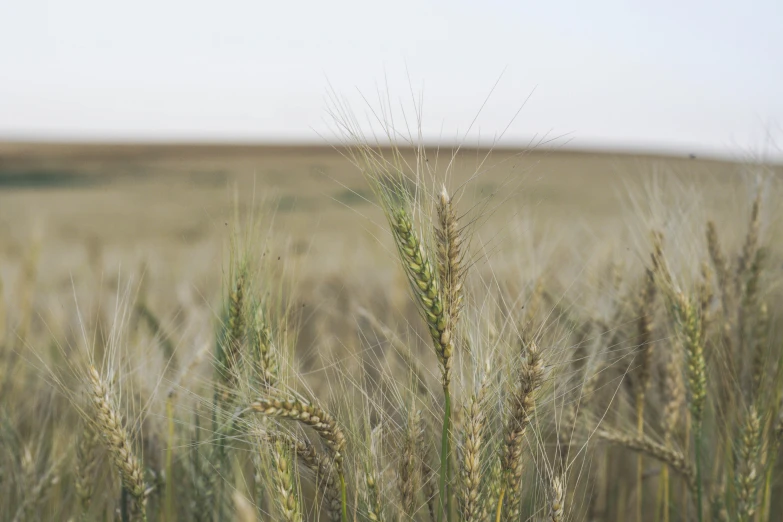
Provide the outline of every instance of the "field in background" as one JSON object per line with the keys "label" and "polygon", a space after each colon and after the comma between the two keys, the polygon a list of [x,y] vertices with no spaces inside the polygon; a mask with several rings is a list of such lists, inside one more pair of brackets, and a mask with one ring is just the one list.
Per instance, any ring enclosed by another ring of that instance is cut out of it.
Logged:
{"label": "field in background", "polygon": [[[226,222],[254,205],[275,210],[275,231],[290,236],[300,251],[306,249],[323,263],[323,257],[342,256],[342,250],[332,246],[349,244],[373,247],[372,222],[382,223],[380,211],[367,201],[371,192],[358,170],[336,150],[326,147],[28,145],[0,143],[0,253],[7,259],[17,258],[31,237],[45,236],[42,277],[60,278],[80,262],[73,248],[101,246],[107,252],[154,250],[158,257],[167,257],[226,237]],[[548,231],[561,234],[576,226],[591,230],[618,231],[633,210],[627,196],[657,178],[681,177],[693,183],[715,209],[747,203],[745,176],[750,169],[741,164],[707,160],[560,151],[496,151],[486,160],[486,151],[463,149],[455,160],[456,168],[449,186],[457,187],[475,173],[480,164],[484,172],[467,185],[464,199],[467,204],[496,193],[486,225],[489,230],[508,226],[509,221],[521,215],[534,218]],[[430,161],[443,169],[450,159],[451,149],[429,152]]]}
{"label": "field in background", "polygon": [[[82,471],[70,461],[84,436],[76,432],[87,353],[94,351],[100,372],[119,376],[114,389],[133,443],[143,460],[151,520],[205,519],[280,520],[251,459],[221,460],[219,481],[192,462],[193,453],[212,460],[219,432],[192,426],[199,415],[207,426],[220,368],[213,355],[221,350],[240,267],[232,233],[260,247],[248,272],[245,320],[253,322],[252,305],[283,304],[285,318],[271,316],[283,384],[325,405],[349,431],[352,503],[366,508],[360,482],[371,443],[359,407],[374,411],[366,423],[388,422],[389,439],[378,457],[388,513],[407,513],[398,482],[399,449],[407,434],[414,398],[429,428],[441,422],[440,374],[429,336],[400,265],[383,212],[361,172],[337,151],[326,147],[0,145],[0,416],[5,426],[0,442],[13,450],[0,455],[0,497],[21,514],[86,513],[97,519],[124,507],[117,478],[97,483],[93,500],[79,506],[67,484]],[[676,459],[641,458],[611,437],[636,433],[639,355],[654,347],[648,366],[644,440],[683,454],[686,468],[693,454],[691,426],[681,381],[679,402],[671,398],[670,363],[684,356],[666,284],[702,301],[703,335],[709,367],[709,399],[705,455],[723,455],[710,468],[704,506],[718,498],[733,508],[741,502],[730,478],[741,475],[731,465],[741,434],[735,432],[763,383],[782,391],[781,338],[783,209],[778,208],[783,168],[711,160],[553,150],[487,152],[462,149],[446,179],[421,178],[429,193],[414,219],[428,237],[428,210],[444,180],[453,196],[466,237],[467,293],[463,332],[492,362],[497,387],[491,391],[482,472],[501,481],[491,463],[504,441],[509,383],[516,383],[520,336],[541,343],[548,377],[541,400],[541,424],[532,428],[541,447],[526,448],[524,513],[534,513],[551,500],[551,481],[563,475],[568,520],[670,520],[693,519],[694,494],[684,494],[688,474],[660,477]],[[771,449],[779,403],[772,393],[766,398],[762,432],[771,436],[761,452],[768,473],[757,495],[767,521],[782,513],[780,467]],[[460,346],[455,373],[456,424],[482,370],[482,359]],[[723,280],[705,238],[707,221],[715,222],[730,276]],[[644,294],[658,245],[676,282],[672,283],[655,267],[657,289],[646,304]],[[427,165],[442,174],[451,158],[451,150],[427,151]],[[415,492],[415,520],[429,520],[426,506],[435,496]],[[126,305],[121,346],[109,339],[118,311]],[[52,388],[45,365],[65,369],[62,381]],[[600,426],[616,446],[584,437]],[[312,487],[303,479],[301,503],[312,506]],[[379,406],[356,406],[373,393],[384,394]],[[109,463],[92,471],[92,478],[113,477]],[[753,349],[756,354],[731,368],[726,361]],[[676,429],[663,426],[668,410],[674,411]],[[239,439],[231,451],[242,452],[254,443]],[[328,516],[310,506],[304,520]],[[485,485],[481,497],[491,503],[496,492]],[[457,424],[454,447],[461,448],[463,432]],[[62,477],[61,486],[51,481],[50,471]],[[663,490],[673,492],[666,510]],[[754,223],[753,202],[762,208]],[[193,484],[204,479],[206,494]],[[414,151],[403,152],[412,165]]]}

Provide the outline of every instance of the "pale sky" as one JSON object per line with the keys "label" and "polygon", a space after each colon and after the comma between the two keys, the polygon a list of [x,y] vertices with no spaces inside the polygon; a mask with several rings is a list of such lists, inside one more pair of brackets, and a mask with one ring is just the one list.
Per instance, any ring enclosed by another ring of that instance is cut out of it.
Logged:
{"label": "pale sky", "polygon": [[379,87],[411,110],[410,88],[424,96],[424,136],[452,142],[462,137],[498,77],[506,70],[467,141],[487,143],[493,134],[502,132],[523,101],[534,93],[505,136],[506,144],[523,143],[536,133],[568,134],[573,146],[625,147],[738,154],[769,152],[779,156],[783,147],[783,1],[535,1],[448,1],[404,0],[382,2],[344,0],[308,1],[88,0],[6,0],[0,3],[0,139],[27,140],[321,141],[327,125],[327,98],[331,88],[352,100],[359,114],[364,111],[359,92],[375,100]]}

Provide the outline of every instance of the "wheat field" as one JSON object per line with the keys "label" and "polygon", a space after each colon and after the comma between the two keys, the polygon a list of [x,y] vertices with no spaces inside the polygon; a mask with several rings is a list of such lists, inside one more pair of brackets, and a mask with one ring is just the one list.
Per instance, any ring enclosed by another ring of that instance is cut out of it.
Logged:
{"label": "wheat field", "polygon": [[532,150],[373,146],[347,126],[346,142],[333,147],[35,145],[0,144],[0,500],[2,520],[393,521],[774,521],[783,518],[783,466],[778,455],[783,434],[783,212],[780,208],[783,168],[760,163],[536,148]]}

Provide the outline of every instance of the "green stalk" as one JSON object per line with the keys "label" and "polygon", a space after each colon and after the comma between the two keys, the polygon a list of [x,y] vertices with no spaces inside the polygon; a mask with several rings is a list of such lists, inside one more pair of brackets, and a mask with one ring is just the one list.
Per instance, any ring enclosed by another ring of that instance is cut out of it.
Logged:
{"label": "green stalk", "polygon": [[505,490],[506,490],[505,486],[503,486],[500,492],[497,505],[496,512],[495,522],[501,522],[502,509],[504,496],[505,496]]}
{"label": "green stalk", "polygon": [[695,439],[694,443],[696,466],[697,498],[697,507],[698,521],[703,522],[702,489],[703,491],[702,478],[702,460],[701,456],[702,442],[702,423],[699,419],[695,427],[694,434]]}
{"label": "green stalk", "polygon": [[663,522],[669,522],[670,518],[670,498],[669,469],[668,464],[664,464],[662,471],[662,478],[663,500]]}
{"label": "green stalk", "polygon": [[[637,478],[636,476],[637,494],[636,517],[637,522],[642,522],[642,510],[644,487],[643,481],[644,479],[643,472],[644,470],[643,455],[640,451],[637,457]],[[645,405],[643,392],[639,392],[637,395],[637,434],[641,439],[644,435],[644,409]]]}
{"label": "green stalk", "polygon": [[175,520],[173,503],[174,497],[173,466],[173,455],[175,428],[173,414],[173,398],[169,396],[166,403],[166,408],[168,424],[168,436],[165,466],[166,466],[165,507],[164,506],[165,519],[167,522]]}
{"label": "green stalk", "polygon": [[447,494],[447,477],[450,473],[450,446],[449,442],[451,407],[451,401],[449,387],[444,387],[445,405],[441,444],[441,450],[440,483],[439,488],[440,498],[438,516],[437,520],[440,522],[443,518],[445,509],[445,520],[448,522],[450,511],[450,500]]}
{"label": "green stalk", "polygon": [[341,491],[341,502],[342,522],[348,522],[347,494],[345,478],[341,469],[338,474],[339,474],[340,483]]}
{"label": "green stalk", "polygon": [[774,458],[777,453],[770,453],[771,463],[768,464],[765,476],[762,496],[760,520],[765,521],[769,520],[769,513],[770,507],[772,478],[774,467]]}

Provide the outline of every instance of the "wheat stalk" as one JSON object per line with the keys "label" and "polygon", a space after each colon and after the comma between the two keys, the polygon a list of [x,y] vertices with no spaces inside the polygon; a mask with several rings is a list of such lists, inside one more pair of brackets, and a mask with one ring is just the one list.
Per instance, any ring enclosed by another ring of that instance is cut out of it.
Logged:
{"label": "wheat stalk", "polygon": [[691,301],[685,297],[683,293],[678,291],[673,297],[672,306],[677,321],[677,325],[685,346],[687,383],[689,395],[688,399],[693,424],[694,446],[696,462],[697,507],[699,522],[703,522],[702,481],[702,458],[701,451],[703,432],[703,418],[706,399],[706,362],[704,357],[701,319]]}
{"label": "wheat stalk", "polygon": [[439,519],[441,511],[449,511],[449,500],[447,489],[450,472],[450,457],[451,403],[450,387],[453,352],[453,343],[449,317],[444,309],[441,292],[430,264],[408,214],[404,207],[398,207],[390,213],[390,221],[397,248],[407,275],[410,281],[431,335],[441,370],[442,385],[444,393],[444,413],[441,437],[441,453]]}
{"label": "wheat stalk", "polygon": [[95,473],[98,463],[97,444],[98,446],[98,435],[89,425],[85,423],[78,442],[77,449],[74,486],[79,500],[82,513],[82,519],[86,521],[87,513],[91,503],[94,485]]}
{"label": "wheat stalk", "polygon": [[163,326],[160,320],[157,316],[144,301],[140,301],[136,306],[136,311],[141,318],[145,321],[153,336],[156,336],[160,343],[161,348],[167,364],[167,369],[173,372],[179,367],[175,347],[170,336]]}
{"label": "wheat stalk", "polygon": [[[680,355],[676,346],[672,346],[666,364],[664,378],[664,388],[666,392],[666,401],[664,406],[662,419],[664,431],[664,443],[667,448],[671,447],[673,439],[685,400],[685,388],[682,377]],[[662,479],[664,522],[669,522],[669,496],[670,492],[669,479],[669,466],[665,461],[661,472]]]}
{"label": "wheat stalk", "polygon": [[[655,300],[657,292],[655,277],[656,269],[646,269],[644,282],[640,298],[639,317],[637,323],[638,340],[641,351],[641,362],[637,371],[636,394],[637,434],[640,438],[644,433],[644,423],[645,397],[650,384],[653,354],[652,333],[654,324],[653,319]],[[643,486],[643,454],[639,453],[637,457],[637,483],[636,516],[637,522],[642,522]],[[654,266],[659,264],[661,256],[658,249],[651,255]]]}

